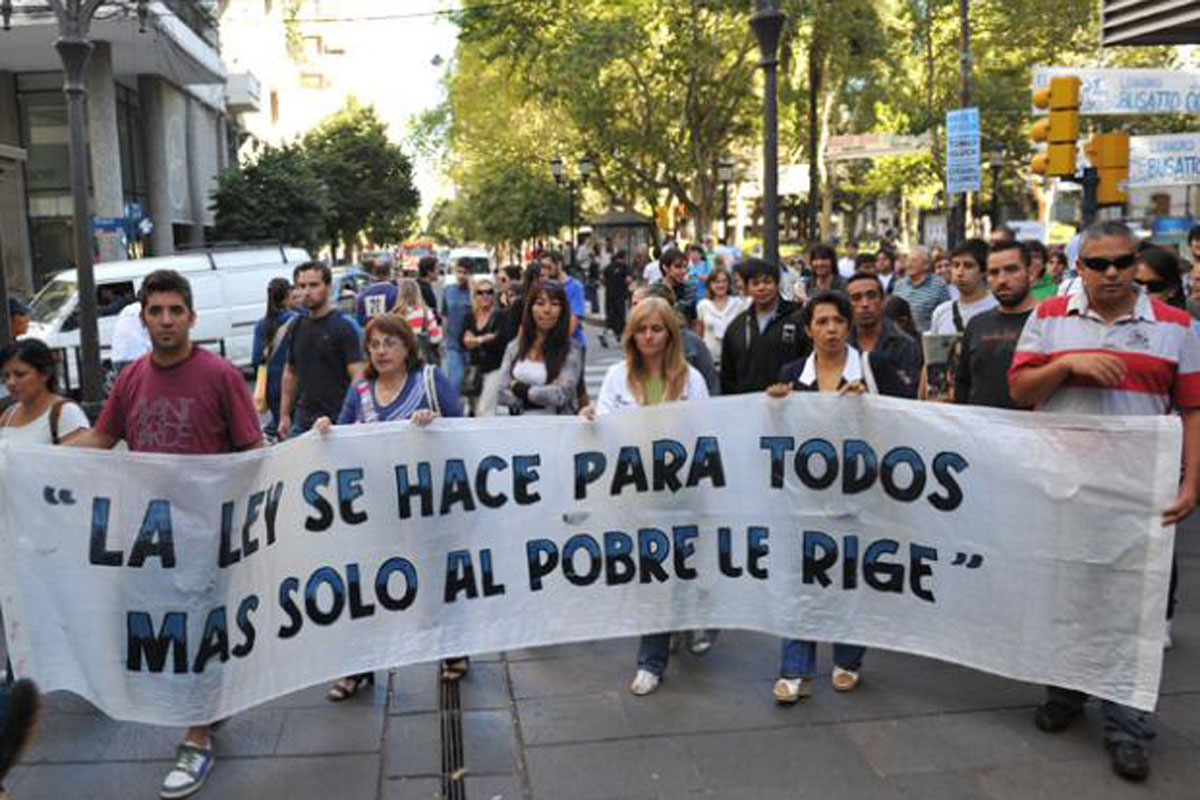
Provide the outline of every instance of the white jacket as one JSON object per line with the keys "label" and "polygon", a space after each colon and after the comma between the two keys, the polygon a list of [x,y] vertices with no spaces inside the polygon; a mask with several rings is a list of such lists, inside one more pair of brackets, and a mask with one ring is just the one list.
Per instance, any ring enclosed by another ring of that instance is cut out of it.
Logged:
{"label": "white jacket", "polygon": [[[596,413],[601,415],[641,406],[629,387],[627,379],[626,364],[624,360],[609,367],[602,383],[596,403]],[[705,382],[700,372],[689,365],[687,383],[684,394],[679,400],[708,399],[709,393]]]}

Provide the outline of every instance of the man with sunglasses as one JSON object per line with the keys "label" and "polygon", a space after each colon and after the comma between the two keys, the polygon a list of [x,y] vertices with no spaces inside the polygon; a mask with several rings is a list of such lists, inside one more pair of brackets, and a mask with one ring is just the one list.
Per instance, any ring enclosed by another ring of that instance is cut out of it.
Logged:
{"label": "man with sunglasses", "polygon": [[[1175,501],[1163,512],[1163,524],[1176,524],[1194,509],[1200,489],[1200,346],[1187,313],[1150,298],[1134,284],[1136,256],[1134,235],[1120,222],[1105,221],[1090,226],[1081,237],[1080,260],[1083,291],[1071,295],[1052,298],[1040,304],[1023,329],[1008,377],[1013,401],[1042,411],[1123,415],[1181,414],[1183,425],[1183,475]],[[1154,737],[1152,715],[1108,701],[1103,701],[1105,736],[1114,772],[1127,780],[1142,781],[1149,775],[1148,741]],[[1080,692],[1047,686],[1047,698],[1035,715],[1036,726],[1047,733],[1064,730],[1081,716],[1086,696]]]}

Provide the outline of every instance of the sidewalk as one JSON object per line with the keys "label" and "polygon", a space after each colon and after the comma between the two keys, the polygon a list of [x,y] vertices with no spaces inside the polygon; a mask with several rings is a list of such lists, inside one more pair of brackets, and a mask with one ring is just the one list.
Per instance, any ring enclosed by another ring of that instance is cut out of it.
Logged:
{"label": "sidewalk", "polygon": [[[1196,798],[1200,781],[1200,531],[1199,519],[1180,530],[1180,611],[1174,627],[1176,645],[1167,655],[1151,778],[1139,787],[1111,775],[1096,708],[1089,706],[1086,722],[1056,736],[1042,734],[1031,723],[1040,689],[934,661],[878,650],[868,653],[861,688],[847,696],[834,693],[828,685],[829,648],[821,648],[822,677],[812,698],[789,710],[772,705],[771,688],[779,652],[776,640],[755,633],[727,632],[707,657],[676,656],[658,693],[637,699],[626,690],[634,670],[636,642],[617,640],[476,658],[460,690],[461,715],[446,712],[432,664],[397,669],[373,691],[338,706],[324,700],[324,687],[314,687],[233,718],[216,735],[217,767],[199,798],[252,798],[256,800],[387,800],[458,797],[473,800],[584,800],[604,798],[770,800],[802,797],[841,798]],[[51,696],[31,750],[7,783],[15,800],[154,798],[182,732],[111,722],[71,695]],[[443,742],[455,744],[455,721],[461,721],[462,785],[443,784]]]}

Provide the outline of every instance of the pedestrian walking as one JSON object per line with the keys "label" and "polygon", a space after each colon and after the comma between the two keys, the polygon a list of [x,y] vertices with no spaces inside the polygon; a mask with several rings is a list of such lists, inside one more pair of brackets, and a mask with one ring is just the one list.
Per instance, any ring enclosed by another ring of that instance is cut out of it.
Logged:
{"label": "pedestrian walking", "polygon": [[957,298],[945,301],[937,306],[932,313],[929,332],[936,335],[951,335],[962,334],[967,324],[975,315],[996,307],[997,301],[988,288],[986,272],[988,261],[988,244],[980,239],[968,239],[953,249],[949,257],[951,281],[958,294]]}
{"label": "pedestrian walking", "polygon": [[[1163,512],[1163,524],[1174,525],[1194,509],[1200,489],[1200,343],[1188,314],[1140,292],[1134,282],[1137,259],[1134,234],[1120,222],[1106,221],[1087,227],[1080,240],[1081,291],[1044,300],[1030,317],[1020,337],[1008,377],[1012,399],[1039,412],[1120,415],[1151,415],[1181,413],[1183,425],[1183,474],[1175,501]],[[1102,702],[1105,736],[1114,773],[1131,781],[1143,781],[1150,773],[1149,744],[1154,735],[1153,715],[1107,700]],[[1034,715],[1037,727],[1048,734],[1066,729],[1082,715],[1086,694],[1058,687],[1048,687],[1045,701]]]}
{"label": "pedestrian walking", "polygon": [[583,324],[586,311],[584,289],[579,280],[565,272],[561,253],[553,251],[541,257],[542,277],[548,280],[562,282],[567,297],[570,316],[569,330],[572,339],[580,349],[580,371],[578,379],[576,408],[586,405],[588,400],[585,379],[585,372],[588,343]]}
{"label": "pedestrian walking", "polygon": [[[151,338],[153,350],[119,374],[96,426],[66,443],[71,446],[110,449],[123,440],[132,452],[171,453],[185,455],[228,453],[260,448],[264,442],[250,392],[240,372],[226,360],[190,342],[190,332],[196,320],[190,283],[183,276],[171,270],[158,270],[146,276],[138,293],[143,319]],[[214,762],[210,725],[190,727],[159,792],[164,800],[188,797],[199,790],[211,772]]]}
{"label": "pedestrian walking", "polygon": [[[595,406],[585,407],[580,413],[589,420],[628,409],[684,400],[706,399],[709,395],[703,378],[684,358],[680,316],[663,298],[649,297],[633,307],[623,340],[624,360],[610,367],[605,375]],[[630,690],[636,697],[650,694],[658,688],[669,661],[671,631],[641,636],[636,671]]]}
{"label": "pedestrian walking", "polygon": [[441,360],[440,350],[443,339],[443,332],[435,311],[426,304],[417,280],[407,278],[400,280],[398,296],[394,313],[405,319],[417,338],[419,345],[421,358],[425,364],[438,366]]}
{"label": "pedestrian walking", "polygon": [[[720,379],[713,359],[703,339],[686,326],[686,321],[680,313],[682,343],[686,362],[701,374],[711,397],[720,394]],[[656,297],[665,301],[679,314],[673,293],[664,283],[650,285],[640,285],[635,288],[632,299],[634,308],[645,299]]]}
{"label": "pedestrian walking", "polygon": [[358,332],[349,318],[337,312],[330,300],[331,272],[327,264],[313,261],[299,265],[294,272],[295,283],[302,288],[307,314],[295,321],[286,341],[288,352],[282,381],[278,434],[281,439],[306,432],[318,417],[337,415],[350,382],[361,378],[365,364]]}
{"label": "pedestrian walking", "polygon": [[930,329],[934,308],[951,299],[947,284],[939,277],[929,272],[930,262],[928,252],[924,247],[914,246],[909,254],[906,275],[895,283],[894,294],[909,303],[917,330],[922,333]]}
{"label": "pedestrian walking", "polygon": [[819,243],[811,248],[809,256],[810,273],[804,276],[805,296],[812,297],[822,291],[831,290],[845,291],[845,281],[838,272],[836,250],[830,245]]}
{"label": "pedestrian walking", "polygon": [[456,386],[461,386],[468,359],[467,354],[462,344],[462,335],[471,312],[471,298],[470,293],[471,269],[469,259],[460,259],[453,267],[454,282],[446,287],[443,292],[441,313],[446,345],[444,364],[448,378]]}
{"label": "pedestrian walking", "polygon": [[609,334],[615,335],[616,341],[620,342],[624,329],[630,293],[629,288],[631,277],[630,269],[626,263],[624,250],[619,250],[604,268],[602,276],[605,292],[605,329],[601,335],[602,346],[609,347]]}
{"label": "pedestrian walking", "polygon": [[888,355],[907,388],[906,397],[917,398],[923,364],[921,350],[915,338],[906,332],[884,313],[885,302],[905,303],[901,299],[892,297],[886,300],[882,281],[874,273],[858,272],[847,280],[847,294],[853,309],[853,321],[850,344],[861,353],[880,353]]}
{"label": "pedestrian walking", "polygon": [[468,318],[463,334],[463,346],[467,352],[469,360],[461,388],[461,395],[468,405],[470,416],[491,416],[495,413],[500,377],[499,369],[502,361],[505,343],[503,337],[503,316],[496,304],[495,284],[490,276],[472,283],[472,313]]}
{"label": "pedestrian walking", "polygon": [[283,376],[288,358],[288,334],[299,315],[287,307],[291,289],[290,283],[284,278],[275,278],[270,281],[267,288],[267,304],[264,316],[255,324],[252,348],[252,367],[256,372],[255,402],[259,412],[269,412],[270,420],[263,430],[268,441],[277,440]]}
{"label": "pedestrian walking", "polygon": [[722,343],[725,332],[732,321],[750,305],[750,299],[735,295],[730,271],[722,266],[716,266],[708,277],[706,288],[706,297],[697,303],[697,315],[699,326],[699,332],[714,362],[719,366],[721,359]]}
{"label": "pedestrian walking", "polygon": [[57,365],[53,351],[39,339],[21,339],[0,348],[0,371],[9,404],[0,414],[0,440],[15,443],[56,445],[70,442],[90,427],[88,419],[81,407],[56,393]]}
{"label": "pedestrian walking", "polygon": [[373,318],[392,310],[397,302],[398,290],[392,278],[392,264],[387,258],[375,258],[367,265],[371,283],[358,294],[355,304],[357,323],[363,327]]}
{"label": "pedestrian walking", "polygon": [[742,263],[742,271],[751,305],[730,323],[723,338],[720,371],[721,394],[725,395],[758,392],[775,383],[784,364],[806,356],[809,350],[799,309],[779,296],[780,271],[776,264],[761,259],[751,258]]}
{"label": "pedestrian walking", "polygon": [[[891,359],[885,353],[861,354],[849,345],[853,313],[849,299],[839,291],[826,290],[818,293],[805,307],[802,318],[806,333],[813,346],[811,355],[784,365],[777,382],[766,390],[772,398],[786,398],[794,391],[836,392],[841,395],[872,393],[900,397],[907,396],[908,387],[901,379]],[[790,705],[811,694],[816,667],[816,642],[784,638],[781,647],[780,676],[773,688],[774,700],[781,705]],[[836,691],[847,692],[857,688],[866,647],[835,643],[832,685]]]}
{"label": "pedestrian walking", "polygon": [[[346,392],[336,420],[337,426],[408,420],[419,426],[426,426],[438,416],[458,417],[463,414],[457,390],[437,367],[423,363],[420,354],[420,344],[414,331],[400,314],[390,313],[373,317],[367,325],[365,337],[368,362],[363,378],[354,382]],[[331,702],[341,702],[350,699],[365,687],[374,685],[375,676],[372,671],[341,677],[326,693]],[[322,416],[314,422],[313,429],[322,434],[328,432],[334,423],[330,417]],[[466,658],[448,660],[459,678],[466,670]]]}
{"label": "pedestrian walking", "polygon": [[561,283],[543,280],[535,283],[524,297],[524,313],[519,335],[506,348],[500,369],[499,404],[508,408],[510,414],[573,414],[577,408],[577,386],[583,369],[581,348],[570,336],[570,311],[565,289]]}

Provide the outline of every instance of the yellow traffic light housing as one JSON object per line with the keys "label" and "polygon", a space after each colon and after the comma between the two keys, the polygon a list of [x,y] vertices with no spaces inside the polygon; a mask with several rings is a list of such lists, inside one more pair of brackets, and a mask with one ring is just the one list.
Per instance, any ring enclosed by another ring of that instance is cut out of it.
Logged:
{"label": "yellow traffic light housing", "polygon": [[1098,206],[1124,205],[1129,198],[1124,188],[1129,178],[1129,134],[1123,132],[1095,133],[1084,145],[1084,150],[1096,171],[1099,179],[1096,192]]}
{"label": "yellow traffic light housing", "polygon": [[1048,110],[1048,116],[1034,123],[1030,130],[1030,137],[1035,142],[1047,144],[1047,151],[1034,156],[1031,167],[1035,174],[1053,177],[1072,177],[1075,172],[1076,150],[1079,133],[1080,79],[1074,76],[1052,77],[1049,86],[1035,92],[1033,98],[1034,106]]}

